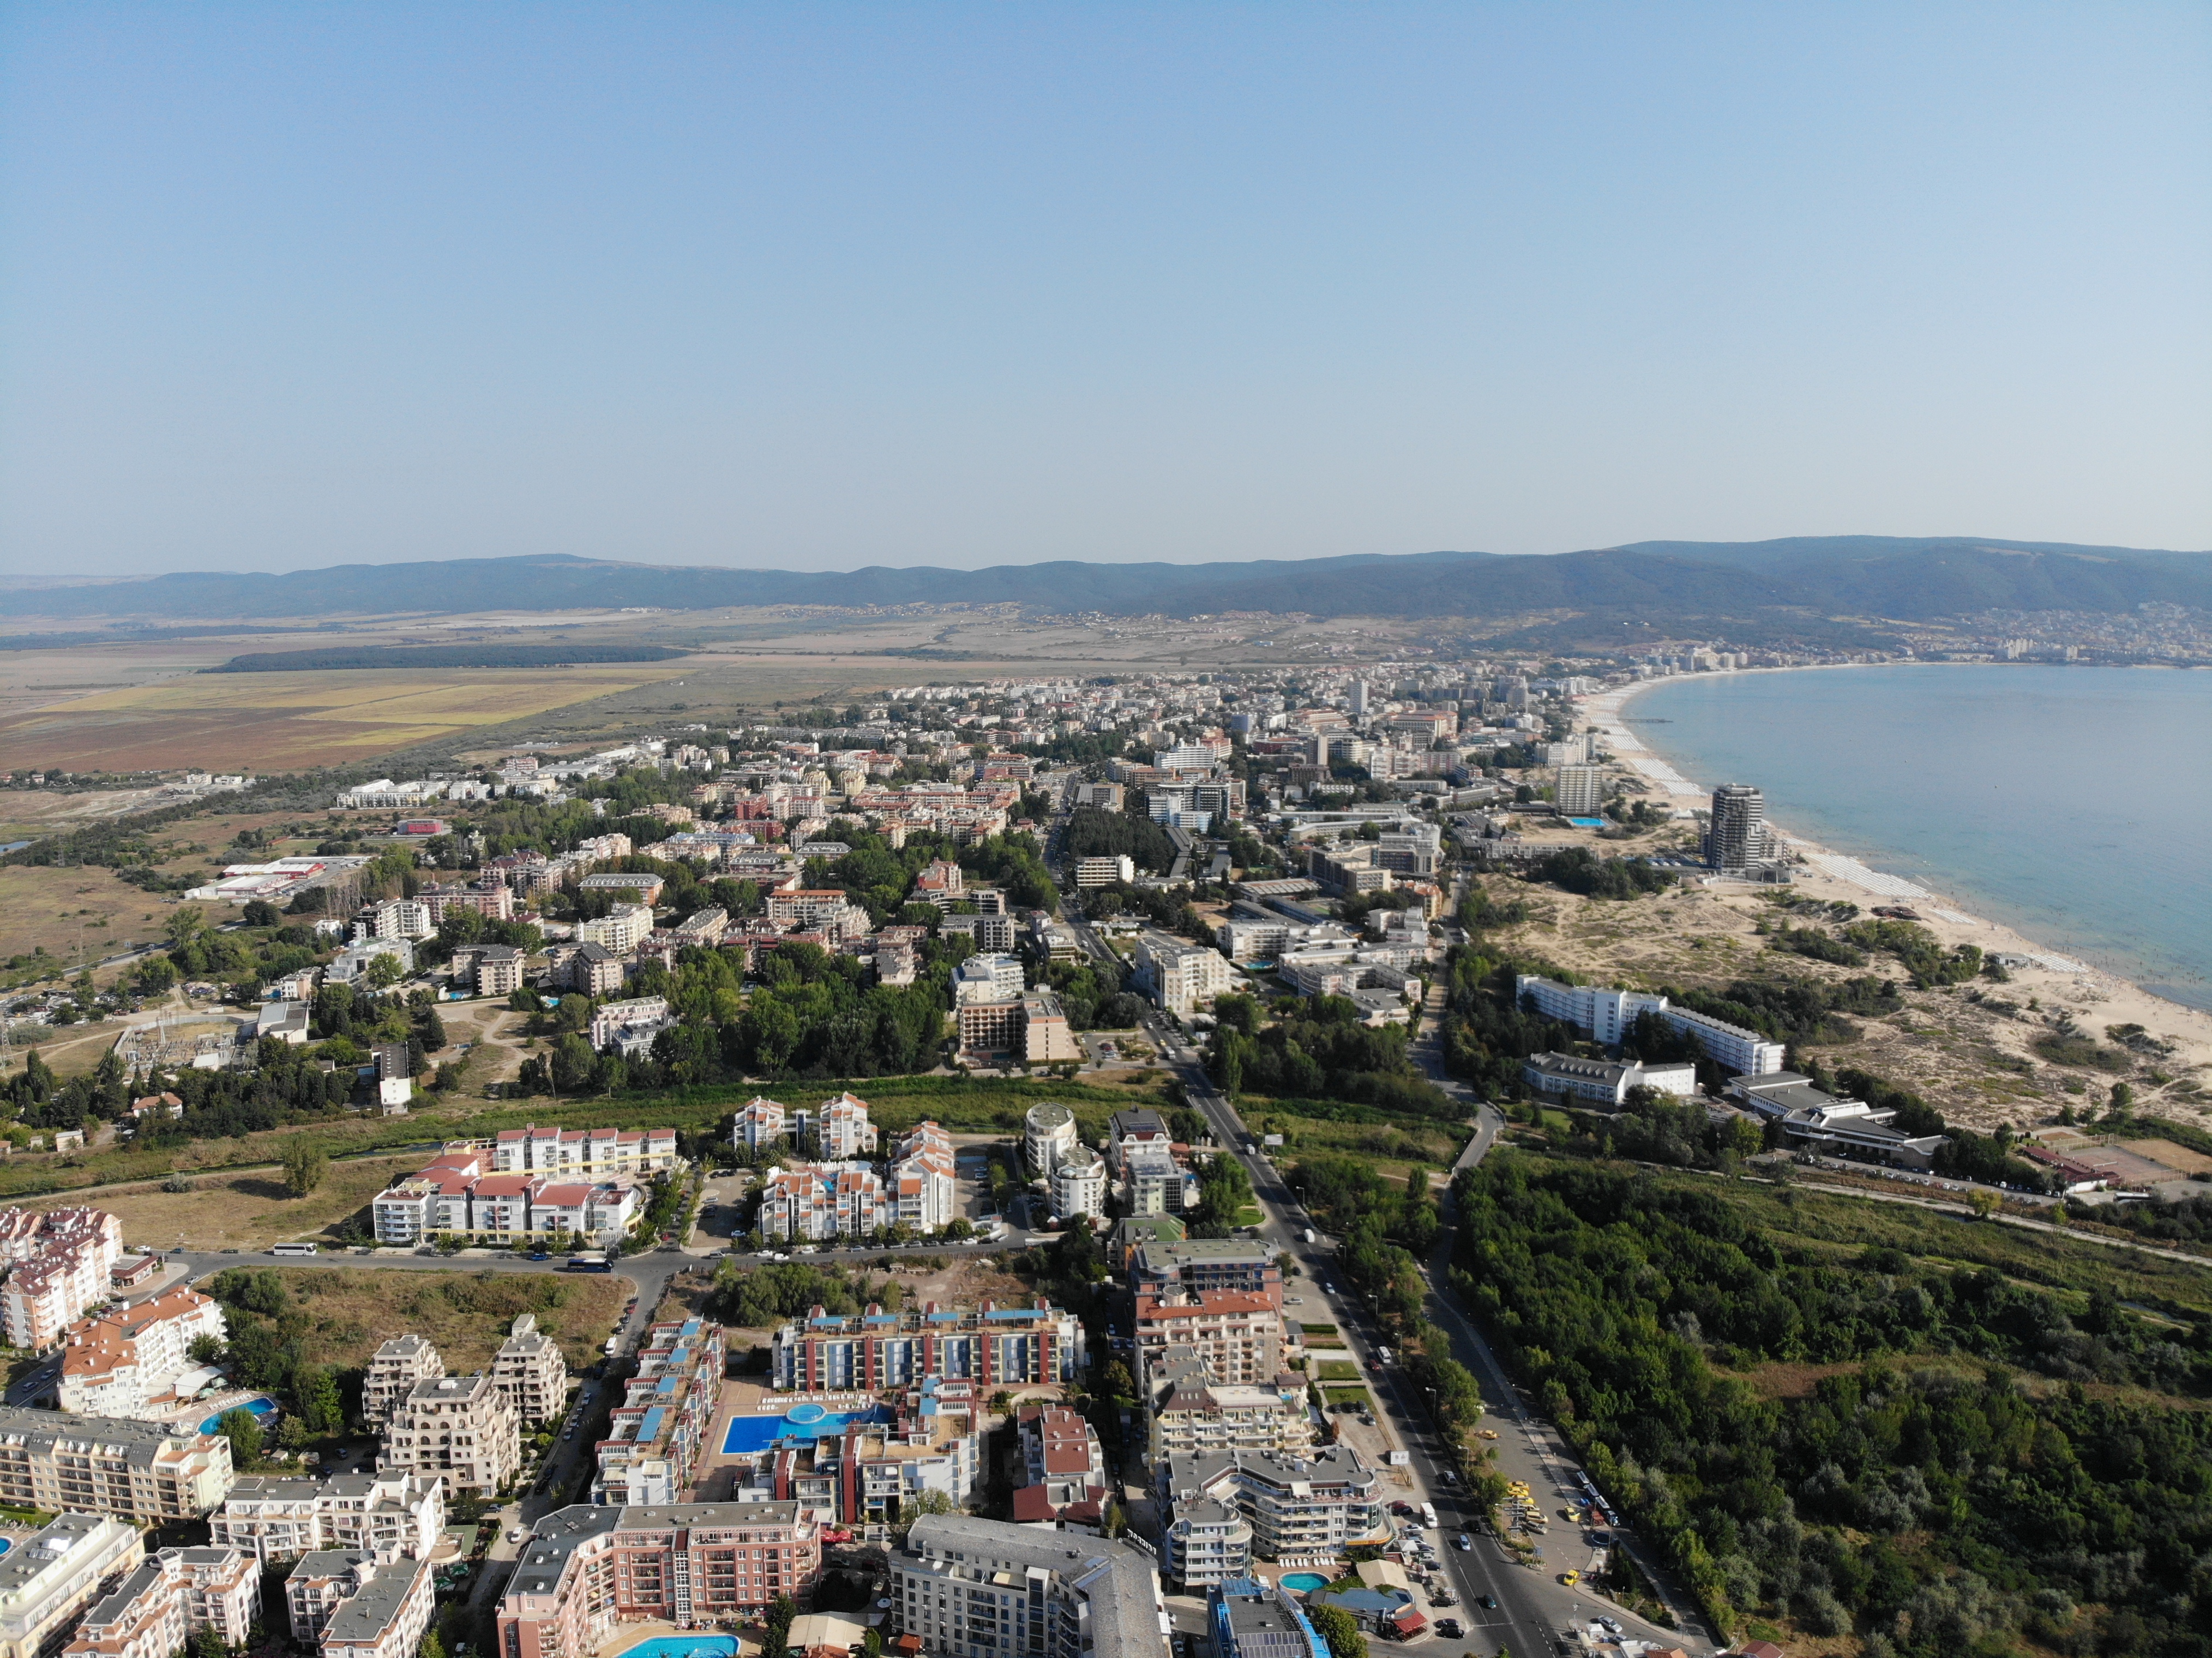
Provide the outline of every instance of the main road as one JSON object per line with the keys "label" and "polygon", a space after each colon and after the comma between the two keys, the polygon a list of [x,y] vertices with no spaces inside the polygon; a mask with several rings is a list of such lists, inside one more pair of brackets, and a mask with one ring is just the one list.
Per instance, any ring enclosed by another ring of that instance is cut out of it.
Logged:
{"label": "main road", "polygon": [[[1617,1619],[1627,1634],[1701,1655],[1718,1650],[1696,1617],[1668,1597],[1677,1626],[1670,1630],[1559,1581],[1556,1574],[1592,1564],[1577,1523],[1559,1519],[1559,1510],[1579,1495],[1566,1448],[1529,1410],[1469,1321],[1437,1289],[1449,1244],[1423,1268],[1429,1291],[1426,1315],[1449,1337],[1455,1356],[1478,1379],[1491,1424],[1513,1430],[1494,1448],[1499,1473],[1527,1482],[1559,1533],[1536,1570],[1520,1564],[1487,1530],[1486,1515],[1463,1499],[1431,1415],[1401,1367],[1380,1362],[1381,1330],[1358,1297],[1338,1282],[1327,1239],[1310,1247],[1303,1240],[1315,1222],[1206,1073],[1198,1054],[1165,1019],[1153,1017],[1147,1031],[1224,1149],[1245,1167],[1264,1217],[1259,1233],[1278,1248],[1304,1259],[1304,1270],[1344,1330],[1364,1348],[1358,1355],[1409,1455],[1413,1503],[1432,1502],[1439,1515],[1439,1568],[1461,1602],[1448,1612],[1465,1626],[1474,1658],[1508,1649],[1517,1658],[1550,1652],[1566,1628],[1601,1614]],[[1462,1084],[1438,1075],[1434,1079],[1467,1102],[1479,1126],[1454,1169],[1477,1163],[1495,1143],[1504,1121],[1494,1109],[1469,1097]],[[1665,1581],[1645,1549],[1626,1538],[1632,1555],[1656,1584]],[[1103,949],[1079,923],[1086,945]],[[1459,1549],[1455,1537],[1468,1534],[1473,1546]]]}

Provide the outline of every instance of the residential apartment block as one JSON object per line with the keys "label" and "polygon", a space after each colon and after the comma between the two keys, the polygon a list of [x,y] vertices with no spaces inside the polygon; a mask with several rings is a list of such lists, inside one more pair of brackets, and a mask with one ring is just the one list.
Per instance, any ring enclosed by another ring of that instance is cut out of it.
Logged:
{"label": "residential apartment block", "polygon": [[890,1557],[891,1623],[932,1658],[1024,1658],[1033,1654],[1060,1658],[1167,1658],[1166,1614],[1152,1555],[1135,1546],[1064,1532],[953,1515],[925,1515],[915,1522],[904,1550]]}
{"label": "residential apartment block", "polygon": [[1026,1525],[1101,1526],[1109,1487],[1103,1447],[1091,1424],[1079,1412],[1058,1404],[1022,1406],[1017,1413],[1017,1433],[1023,1457],[1022,1482],[1012,1493],[1012,1514],[1017,1522]]}
{"label": "residential apartment block", "polygon": [[1140,933],[1135,952],[1135,984],[1165,1011],[1181,1018],[1211,1005],[1212,999],[1232,989],[1229,962],[1215,950],[1156,932]]}
{"label": "residential apartment block", "polygon": [[1273,1451],[1237,1451],[1192,1457],[1171,1457],[1159,1463],[1155,1482],[1162,1514],[1171,1521],[1184,1503],[1208,1497],[1232,1502],[1252,1525],[1252,1552],[1259,1558],[1277,1561],[1340,1560],[1350,1545],[1385,1540],[1389,1527],[1382,1476],[1350,1446],[1339,1444],[1299,1455]]}
{"label": "residential apartment block", "polygon": [[66,1333],[57,1390],[61,1410],[82,1414],[146,1418],[173,1414],[183,1402],[175,1396],[174,1384],[195,1366],[189,1351],[193,1340],[204,1336],[220,1343],[227,1334],[222,1309],[210,1297],[181,1285],[127,1306],[113,1308],[71,1326]]}
{"label": "residential apartment block", "polygon": [[240,1477],[209,1521],[212,1543],[241,1551],[264,1565],[333,1550],[381,1555],[398,1553],[427,1556],[435,1544],[447,1519],[446,1483],[438,1476],[389,1472],[365,1474],[339,1474],[323,1479],[256,1476]]}
{"label": "residential apartment block", "polygon": [[732,1136],[733,1144],[752,1151],[781,1143],[787,1135],[788,1113],[780,1102],[757,1096],[735,1114]]}
{"label": "residential apartment block", "polygon": [[1705,1055],[1729,1073],[1757,1076],[1779,1072],[1785,1066],[1786,1046],[1753,1031],[1686,1009],[1672,1006],[1664,994],[1585,986],[1568,986],[1540,975],[1519,974],[1516,980],[1516,998],[1545,1017],[1571,1024],[1607,1048],[1615,1048],[1633,1035],[1638,1020],[1647,1013],[1677,1035],[1695,1037]]}
{"label": "residential apartment block", "polygon": [[690,1628],[754,1617],[781,1596],[804,1600],[821,1575],[820,1525],[795,1501],[634,1506],[574,1505],[542,1518],[524,1548],[497,1609],[497,1651],[501,1658],[578,1658],[596,1652],[621,1624],[651,1620]]}
{"label": "residential apartment block", "polygon": [[890,1224],[896,1215],[883,1178],[866,1163],[796,1164],[788,1168],[771,1168],[766,1175],[755,1221],[755,1230],[770,1240],[820,1242],[840,1236],[864,1237]]}
{"label": "residential apartment block", "polygon": [[1274,1249],[1263,1239],[1173,1239],[1146,1240],[1137,1244],[1129,1267],[1133,1287],[1139,1291],[1237,1291],[1281,1296],[1282,1276]]}
{"label": "residential apartment block", "polygon": [[691,1484],[702,1455],[714,1442],[726,1357],[725,1332],[718,1324],[694,1319],[652,1326],[637,1356],[637,1372],[625,1382],[623,1402],[612,1410],[607,1436],[599,1442],[592,1497],[596,1504],[647,1506],[672,1502]]}
{"label": "residential apartment block", "polygon": [[876,1151],[879,1132],[871,1121],[869,1103],[848,1092],[825,1102],[812,1116],[822,1157],[831,1162],[854,1159]]}
{"label": "residential apartment block", "polygon": [[568,1385],[567,1363],[557,1342],[538,1328],[535,1315],[525,1312],[514,1318],[508,1336],[495,1352],[491,1372],[495,1386],[507,1395],[526,1429],[554,1420],[565,1406]]}
{"label": "residential apartment block", "polygon": [[443,1477],[455,1495],[495,1496],[518,1469],[520,1461],[520,1422],[511,1400],[486,1373],[442,1376],[418,1381],[400,1401],[392,1418],[377,1462],[378,1468]]}
{"label": "residential apartment block", "polygon": [[1134,1334],[1136,1353],[1143,1374],[1149,1376],[1164,1363],[1170,1349],[1184,1350],[1189,1357],[1204,1365],[1208,1380],[1225,1384],[1271,1385],[1284,1370],[1285,1332],[1279,1291],[1139,1290],[1135,1296]]}
{"label": "residential apartment block", "polygon": [[956,1175],[956,1154],[949,1134],[933,1121],[923,1121],[898,1141],[886,1185],[893,1206],[894,1219],[918,1231],[935,1230],[959,1216]]}
{"label": "residential apartment block", "polygon": [[[372,1201],[371,1210],[379,1243],[404,1244],[450,1232],[510,1243],[568,1236],[596,1242],[623,1235],[644,1205],[636,1175],[626,1170],[599,1176],[493,1171],[496,1153],[486,1145],[457,1143],[416,1174],[396,1181]],[[519,1157],[526,1148],[514,1147],[508,1155]]]}
{"label": "residential apartment block", "polygon": [[336,1551],[307,1555],[297,1563],[286,1582],[288,1610],[294,1640],[315,1643],[321,1658],[415,1658],[435,1610],[434,1569],[428,1558],[384,1558],[361,1551]]}
{"label": "residential apartment block", "polygon": [[6,1277],[0,1284],[0,1335],[11,1347],[44,1352],[58,1343],[70,1325],[110,1295],[110,1275],[121,1253],[121,1223],[112,1213],[94,1208],[71,1206],[39,1212],[15,1208],[0,1209],[0,1263],[4,1263]]}
{"label": "residential apartment block", "polygon": [[1301,1384],[1222,1384],[1211,1380],[1205,1361],[1186,1349],[1170,1348],[1150,1367],[1144,1384],[1149,1460],[1239,1450],[1301,1451],[1313,1442],[1314,1433]]}
{"label": "residential apartment block", "polygon": [[116,1589],[98,1601],[81,1621],[59,1658],[172,1658],[200,1630],[210,1630],[227,1648],[244,1649],[261,1609],[260,1576],[255,1559],[233,1547],[168,1547],[141,1561]]}
{"label": "residential apartment block", "polygon": [[234,1479],[228,1439],[150,1422],[0,1406],[0,1502],[27,1509],[107,1515],[146,1527],[198,1518],[222,1503]]}
{"label": "residential apartment block", "polygon": [[[100,1598],[102,1584],[136,1568],[144,1556],[140,1530],[118,1519],[80,1511],[64,1511],[28,1539],[19,1540],[0,1560],[0,1658],[44,1658],[61,1646],[76,1620]],[[140,1652],[131,1658],[173,1658],[172,1649],[155,1654]]]}
{"label": "residential apartment block", "polygon": [[362,1390],[362,1415],[374,1428],[386,1425],[417,1382],[446,1375],[443,1357],[426,1338],[411,1333],[387,1339],[374,1352],[365,1370]]}
{"label": "residential apartment block", "polygon": [[973,1382],[988,1392],[992,1388],[1073,1381],[1082,1367],[1085,1345],[1081,1324],[1073,1315],[1043,1303],[1034,1309],[1003,1309],[987,1302],[981,1308],[950,1309],[932,1302],[890,1314],[872,1303],[861,1315],[832,1315],[816,1306],[806,1319],[780,1326],[772,1342],[772,1374],[777,1388],[884,1390],[917,1387],[928,1376]]}

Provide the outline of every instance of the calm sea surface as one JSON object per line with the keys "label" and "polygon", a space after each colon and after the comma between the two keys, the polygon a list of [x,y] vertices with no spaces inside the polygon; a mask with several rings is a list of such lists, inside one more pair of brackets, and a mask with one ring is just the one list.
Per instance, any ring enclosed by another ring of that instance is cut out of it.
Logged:
{"label": "calm sea surface", "polygon": [[1761,786],[1773,821],[1878,868],[1921,883],[2045,945],[2105,967],[2174,1000],[2212,1010],[2212,672],[2093,668],[1901,665],[1681,678],[1640,693],[1626,705],[1627,722],[1645,743],[1702,787],[1733,780]]}

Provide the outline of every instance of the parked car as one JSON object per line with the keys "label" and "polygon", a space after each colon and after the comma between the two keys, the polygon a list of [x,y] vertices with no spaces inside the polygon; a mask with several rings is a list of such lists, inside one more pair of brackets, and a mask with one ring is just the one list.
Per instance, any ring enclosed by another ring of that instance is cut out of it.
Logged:
{"label": "parked car", "polygon": [[1448,1618],[1437,1620],[1436,1626],[1437,1631],[1442,1637],[1450,1639],[1462,1638],[1463,1632],[1462,1626],[1456,1619]]}

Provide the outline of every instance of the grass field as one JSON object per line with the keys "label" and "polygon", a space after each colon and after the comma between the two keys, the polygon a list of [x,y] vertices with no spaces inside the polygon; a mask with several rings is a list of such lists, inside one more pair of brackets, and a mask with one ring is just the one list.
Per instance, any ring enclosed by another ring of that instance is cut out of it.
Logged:
{"label": "grass field", "polygon": [[683,676],[680,662],[583,665],[558,670],[373,670],[339,673],[185,674],[155,683],[109,690],[0,719],[0,766],[115,771],[198,767],[218,770],[288,770],[370,757]]}
{"label": "grass field", "polygon": [[[363,1206],[393,1178],[419,1166],[428,1153],[344,1161],[330,1165],[318,1190],[304,1198],[292,1198],[284,1189],[281,1169],[197,1176],[190,1193],[167,1193],[155,1181],[104,1189],[98,1194],[98,1206],[116,1214],[123,1224],[126,1242],[165,1249],[179,1246],[206,1249],[261,1248],[276,1241],[316,1236]],[[27,1200],[22,1206],[37,1211],[80,1200],[72,1195]]]}
{"label": "grass field", "polygon": [[1328,1360],[1317,1363],[1316,1372],[1318,1380],[1325,1382],[1356,1382],[1361,1381],[1361,1373],[1356,1364],[1346,1360]]}
{"label": "grass field", "polygon": [[1322,1393],[1328,1405],[1332,1407],[1340,1405],[1368,1406],[1371,1403],[1369,1389],[1364,1386],[1340,1386],[1323,1387]]}
{"label": "grass field", "polygon": [[382,1342],[404,1331],[422,1334],[436,1345],[450,1375],[484,1370],[519,1313],[533,1313],[541,1329],[557,1339],[573,1370],[594,1361],[630,1291],[629,1282],[617,1276],[480,1272],[432,1274],[401,1270],[272,1268],[281,1277],[308,1322],[303,1342],[309,1362],[343,1369],[360,1367]]}

